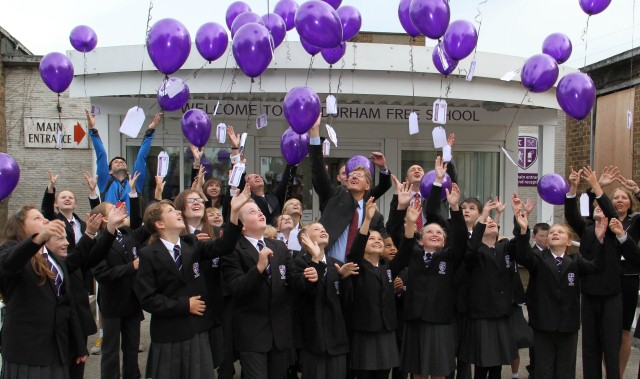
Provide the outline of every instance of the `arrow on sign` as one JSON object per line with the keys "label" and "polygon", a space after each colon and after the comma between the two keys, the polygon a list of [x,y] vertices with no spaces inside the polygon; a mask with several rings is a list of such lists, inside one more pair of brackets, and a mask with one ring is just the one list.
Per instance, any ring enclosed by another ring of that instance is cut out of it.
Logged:
{"label": "arrow on sign", "polygon": [[86,133],[83,129],[79,122],[75,124],[74,129],[74,140],[79,146],[79,144],[83,139],[85,137]]}

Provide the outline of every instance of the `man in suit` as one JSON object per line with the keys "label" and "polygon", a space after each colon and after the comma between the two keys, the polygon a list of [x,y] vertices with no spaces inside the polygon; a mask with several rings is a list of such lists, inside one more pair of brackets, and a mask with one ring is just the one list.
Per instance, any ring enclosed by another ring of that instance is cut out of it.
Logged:
{"label": "man in suit", "polygon": [[286,377],[289,364],[289,355],[293,346],[292,328],[293,308],[293,299],[289,284],[291,277],[291,259],[287,248],[282,241],[264,238],[263,234],[266,228],[266,217],[255,202],[249,202],[241,208],[239,218],[242,223],[242,236],[231,254],[222,257],[221,264],[224,279],[232,298],[232,322],[234,345],[239,354],[245,379],[281,379]]}

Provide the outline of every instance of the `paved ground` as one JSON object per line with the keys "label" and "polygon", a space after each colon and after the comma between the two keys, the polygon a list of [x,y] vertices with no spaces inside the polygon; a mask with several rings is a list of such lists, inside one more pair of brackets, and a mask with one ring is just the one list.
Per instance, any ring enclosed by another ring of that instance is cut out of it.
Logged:
{"label": "paved ground", "polygon": [[[148,347],[150,343],[149,330],[149,322],[150,318],[147,314],[146,320],[142,324],[142,329],[141,333],[144,350],[139,356],[139,364],[142,371],[146,364],[147,358]],[[623,379],[636,379],[638,376],[638,370],[640,362],[640,349],[633,347],[627,370]],[[100,355],[93,355],[88,358],[85,373],[85,378],[92,379],[100,377]],[[520,378],[527,379],[527,373],[525,367],[529,363],[528,350],[521,350],[521,363],[519,372]],[[581,344],[579,340],[578,345],[577,371],[576,378],[582,378]],[[505,366],[501,377],[506,379],[511,378],[511,372],[510,368]],[[92,346],[98,336],[97,335],[90,337],[89,341]]]}

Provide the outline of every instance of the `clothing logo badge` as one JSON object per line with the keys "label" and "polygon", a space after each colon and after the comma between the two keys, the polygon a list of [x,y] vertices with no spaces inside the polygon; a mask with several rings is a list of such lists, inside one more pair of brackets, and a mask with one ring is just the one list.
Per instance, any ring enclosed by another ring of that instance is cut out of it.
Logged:
{"label": "clothing logo badge", "polygon": [[505,259],[506,268],[511,268],[511,264],[510,257],[511,256],[507,255],[506,254]]}
{"label": "clothing logo badge", "polygon": [[196,261],[193,265],[194,278],[198,278],[200,276],[199,263],[197,262]]}
{"label": "clothing logo badge", "polygon": [[392,273],[390,269],[387,270],[387,275],[390,283],[392,283],[393,282],[392,277]]}
{"label": "clothing logo badge", "polygon": [[215,257],[217,258],[212,259],[212,267],[214,268],[218,268],[219,266],[219,262],[220,258],[219,257]]}
{"label": "clothing logo badge", "polygon": [[134,247],[132,247],[132,254],[135,260],[138,256],[137,251],[137,249],[134,245]]}
{"label": "clothing logo badge", "polygon": [[335,281],[334,284],[336,292],[336,294],[340,295],[340,292],[339,281]]}
{"label": "clothing logo badge", "polygon": [[447,267],[446,262],[440,262],[439,265],[439,274],[445,274],[446,268]]}
{"label": "clothing logo badge", "polygon": [[279,267],[279,271],[281,276],[281,280],[285,280],[286,278],[286,266],[284,265],[280,265]]}
{"label": "clothing logo badge", "polygon": [[568,279],[569,286],[575,286],[575,274],[573,273],[568,273],[567,277]]}

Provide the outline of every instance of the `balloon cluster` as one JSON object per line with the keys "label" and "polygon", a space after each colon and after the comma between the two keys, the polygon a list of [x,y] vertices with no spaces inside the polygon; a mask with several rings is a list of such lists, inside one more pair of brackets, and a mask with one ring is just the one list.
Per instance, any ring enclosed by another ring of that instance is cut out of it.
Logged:
{"label": "balloon cluster", "polygon": [[285,118],[290,126],[282,136],[280,145],[282,154],[288,164],[298,165],[307,154],[307,149],[306,144],[301,141],[305,140],[308,141],[309,137],[307,133],[314,125],[321,111],[321,103],[317,94],[310,87],[295,87],[289,91],[285,97],[283,105],[283,111]]}

